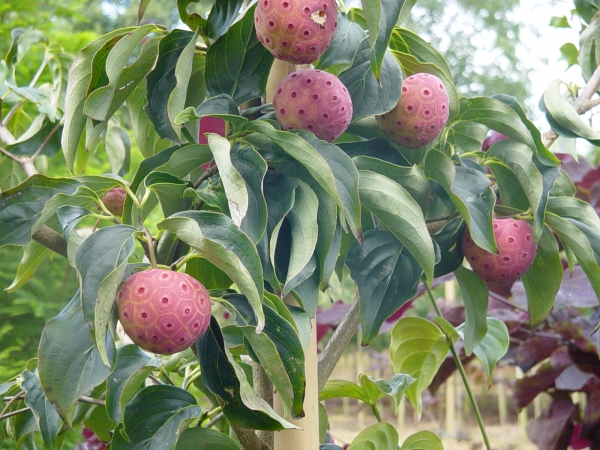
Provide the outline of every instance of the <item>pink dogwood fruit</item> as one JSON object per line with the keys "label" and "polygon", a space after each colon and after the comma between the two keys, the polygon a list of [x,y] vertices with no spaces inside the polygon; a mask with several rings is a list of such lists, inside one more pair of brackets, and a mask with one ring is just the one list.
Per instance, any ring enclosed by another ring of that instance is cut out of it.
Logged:
{"label": "pink dogwood fruit", "polygon": [[402,146],[414,149],[422,147],[430,143],[440,135],[449,117],[449,99],[448,94],[441,80],[436,76],[425,73],[417,73],[405,79],[401,89],[401,97],[397,105],[391,111],[375,117],[382,131],[393,141]]}
{"label": "pink dogwood fruit", "polygon": [[303,69],[289,75],[281,81],[274,96],[273,105],[277,120],[284,130],[295,129],[304,129],[312,132],[320,139],[330,142],[338,138],[349,126],[353,112],[352,101],[346,88],[336,76],[320,70],[312,69]]}
{"label": "pink dogwood fruit", "polygon": [[209,296],[203,285],[187,274],[163,269],[152,269],[133,274],[122,286],[117,297],[119,318],[124,330],[134,343],[144,349],[158,354],[171,354],[179,352],[191,346],[209,327],[211,305]]}
{"label": "pink dogwood fruit", "polygon": [[107,192],[101,200],[110,213],[116,216],[122,216],[123,212],[124,202],[127,196],[126,190],[122,187],[118,186],[113,188]]}
{"label": "pink dogwood fruit", "polygon": [[495,143],[502,140],[506,140],[509,139],[508,137],[503,134],[496,131],[492,131],[490,135],[485,138],[482,144],[482,151],[485,152]]}
{"label": "pink dogwood fruit", "polygon": [[336,0],[261,0],[257,4],[254,17],[257,39],[277,58],[295,64],[308,64],[317,60],[328,48],[338,24],[338,13]]}
{"label": "pink dogwood fruit", "polygon": [[504,284],[513,282],[518,279],[531,267],[537,251],[537,246],[533,240],[533,230],[530,224],[523,220],[516,220],[512,218],[493,219],[494,234],[500,254],[492,254],[476,245],[467,229],[464,233],[462,239],[462,252],[474,271],[486,282]]}

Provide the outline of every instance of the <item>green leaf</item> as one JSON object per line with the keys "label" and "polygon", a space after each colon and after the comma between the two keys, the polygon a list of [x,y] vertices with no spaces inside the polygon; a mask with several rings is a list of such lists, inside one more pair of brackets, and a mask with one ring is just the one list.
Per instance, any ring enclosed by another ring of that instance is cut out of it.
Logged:
{"label": "green leaf", "polygon": [[133,234],[137,229],[122,224],[99,229],[83,242],[77,249],[75,253],[75,266],[80,276],[81,296],[84,317],[88,323],[103,362],[108,366],[110,365],[105,344],[108,325],[115,301],[118,288],[123,276],[129,256],[133,253],[135,247]]}
{"label": "green leaf", "polygon": [[236,226],[240,226],[242,221],[248,212],[249,200],[249,196],[243,179],[232,163],[231,158],[231,147],[228,140],[214,133],[208,133],[207,136],[209,146],[213,154],[215,162],[218,168],[227,198],[232,219]]}
{"label": "green leaf", "polygon": [[[501,161],[513,172],[529,201],[530,208],[534,211],[538,211],[542,200],[543,188],[543,179],[541,174],[532,160],[533,154],[532,150],[526,145],[509,140],[503,140],[494,144],[485,155],[484,161],[491,159],[496,159]],[[544,212],[542,207],[541,214],[536,214],[534,221],[534,242],[539,239],[543,230],[543,226]]]}
{"label": "green leaf", "polygon": [[233,283],[229,277],[221,270],[204,258],[193,258],[187,262],[185,272],[193,277],[203,284],[207,290],[218,289],[228,289]]}
{"label": "green leaf", "polygon": [[368,156],[354,156],[353,161],[358,170],[374,172],[387,177],[402,186],[414,199],[419,205],[423,211],[425,211],[430,193],[430,189],[428,181],[420,168],[416,165],[409,167],[402,167],[383,160]]}
{"label": "green leaf", "polygon": [[348,450],[397,450],[399,437],[395,428],[387,422],[380,422],[363,429],[354,439],[348,448]]}
{"label": "green leaf", "polygon": [[[22,140],[22,136],[16,144],[5,146],[6,150],[16,156],[26,155],[31,156],[36,153],[43,146],[43,150],[38,154],[43,156],[53,157],[61,147],[61,137],[63,127],[48,120],[44,120],[43,124],[37,133],[26,139]],[[43,117],[42,115],[37,117]]]}
{"label": "green leaf", "polygon": [[584,80],[587,82],[591,77],[598,65],[597,48],[597,36],[600,29],[600,17],[596,16],[597,9],[594,8],[594,9],[590,16],[593,16],[593,20],[589,21],[589,26],[581,31],[579,39],[579,62]]}
{"label": "green leaf", "polygon": [[159,223],[157,228],[166,230],[176,234],[178,238],[192,247],[210,262],[224,272],[235,282],[242,293],[247,297],[255,312],[257,319],[257,331],[261,331],[264,326],[264,314],[262,310],[263,283],[261,262],[254,245],[250,240],[228,217],[218,213],[203,211],[190,211],[179,213]]}
{"label": "green leaf", "polygon": [[482,124],[511,138],[526,145],[533,150],[537,147],[529,130],[515,111],[511,107],[500,101],[492,98],[484,97],[475,97],[473,98],[462,98],[460,102],[460,111],[458,119],[465,121],[470,121]]}
{"label": "green leaf", "polygon": [[283,317],[274,309],[265,305],[266,326],[261,335],[256,334],[254,328],[256,324],[251,308],[245,297],[238,295],[228,295],[223,298],[235,307],[233,311],[236,315],[236,324],[242,328],[245,337],[277,390],[281,394],[284,407],[285,415],[292,411],[294,418],[304,417],[303,403],[306,382],[304,366],[305,362],[304,352],[297,331],[289,320]]}
{"label": "green leaf", "polygon": [[399,450],[444,450],[443,444],[439,437],[432,432],[428,430],[422,430],[411,435],[405,439]]}
{"label": "green leaf", "polygon": [[152,70],[147,77],[147,104],[145,110],[148,117],[160,137],[169,139],[175,142],[179,142],[178,128],[174,127],[173,122],[176,115],[184,109],[183,88],[187,89],[187,85],[191,71],[191,62],[193,55],[195,43],[195,34],[189,31],[179,29],[175,29],[160,40],[157,60]]}
{"label": "green leaf", "polygon": [[537,253],[532,265],[521,278],[526,292],[529,316],[529,320],[532,328],[536,327],[544,321],[554,304],[555,299],[561,284],[563,273],[563,269],[560,258],[558,245],[552,233],[545,227],[544,231],[538,243]]}
{"label": "green leaf", "polygon": [[209,38],[213,41],[225,34],[236,19],[243,5],[243,0],[227,0],[223,1],[215,1],[210,11],[204,31]]}
{"label": "green leaf", "polygon": [[237,442],[226,435],[212,429],[203,428],[199,428],[189,428],[183,431],[177,442],[176,450],[241,450],[240,446]]}
{"label": "green leaf", "polygon": [[179,16],[182,22],[186,24],[190,29],[194,30],[202,28],[206,25],[206,20],[200,14],[194,13],[189,14],[187,8],[189,4],[200,2],[198,0],[177,0],[177,5]]}
{"label": "green leaf", "polygon": [[238,375],[227,353],[222,334],[217,321],[212,317],[208,330],[195,342],[203,380],[207,388],[218,397],[224,414],[230,423],[241,427],[273,431],[295,427],[281,418],[261,399],[254,393],[256,397],[252,398],[247,390],[243,391]]}
{"label": "green leaf", "polygon": [[126,103],[127,108],[131,121],[133,135],[140,151],[145,158],[149,158],[155,154],[156,146],[159,138],[145,111],[144,107],[146,103],[147,92],[145,83],[140,83],[133,92],[133,94],[127,98]]}
{"label": "green leaf", "polygon": [[373,213],[394,235],[406,248],[423,269],[429,284],[433,279],[433,275],[435,259],[433,243],[426,226],[422,211],[415,201],[403,187],[386,177],[373,172],[360,171],[359,193],[363,206]]}
{"label": "green leaf", "polygon": [[44,393],[37,374],[33,373],[26,369],[21,375],[23,379],[21,386],[26,392],[25,403],[33,412],[37,423],[41,432],[45,448],[49,450],[58,449],[60,446],[57,441],[59,432],[62,426],[62,422],[56,410]]}
{"label": "green leaf", "polygon": [[8,67],[12,68],[21,62],[23,58],[33,45],[40,43],[49,44],[49,37],[43,32],[39,30],[33,30],[29,31],[17,28],[16,28],[11,31],[12,41],[10,48],[5,58]]}
{"label": "green leaf", "polygon": [[81,184],[74,180],[66,178],[52,178],[42,175],[34,175],[15,187],[0,193],[0,246],[9,244],[20,245],[27,245],[31,239],[32,229],[40,217],[44,209],[46,202],[58,194],[63,193],[67,195],[73,194]]}
{"label": "green leaf", "polygon": [[177,177],[164,172],[154,171],[146,178],[144,185],[147,189],[155,193],[160,203],[164,216],[168,217],[178,212],[189,209],[191,205],[193,196],[192,185],[190,181],[184,181]]}
{"label": "green leaf", "polygon": [[468,357],[472,353],[474,348],[483,340],[487,332],[487,326],[486,317],[488,306],[488,289],[484,281],[472,271],[460,265],[454,272],[460,288],[463,302],[465,309],[465,317],[463,338],[465,351]]}
{"label": "green leaf", "polygon": [[69,67],[68,82],[65,100],[64,119],[65,125],[63,131],[61,140],[63,151],[68,167],[72,172],[79,141],[85,125],[86,118],[83,112],[84,105],[88,92],[92,76],[92,62],[97,52],[102,49],[107,42],[111,41],[115,42],[119,40],[126,34],[133,32],[138,27],[130,27],[112,31],[94,41],[80,51]]}
{"label": "green leaf", "polygon": [[[414,56],[419,62],[432,64],[444,73],[445,77],[452,83],[452,74],[449,65],[441,54],[428,42],[414,32],[404,28],[396,27],[392,33],[389,44],[390,49]],[[408,5],[409,1],[404,4]]]}
{"label": "green leaf", "polygon": [[448,353],[448,348],[444,336],[438,327],[425,319],[414,317],[403,317],[396,324],[392,330],[390,348],[390,356],[395,372],[410,375],[418,381],[410,385],[405,394],[417,412],[420,417],[422,407],[421,392],[428,387]]}
{"label": "green leaf", "polygon": [[464,257],[462,253],[461,241],[466,225],[462,218],[458,217],[445,224],[432,238],[439,248],[440,256],[440,261],[434,266],[434,279],[454,271],[462,264]]}
{"label": "green leaf", "polygon": [[370,51],[370,62],[371,70],[377,80],[380,78],[380,72],[383,59],[386,52],[391,35],[397,22],[402,8],[404,4],[404,0],[361,0],[366,21],[369,31]]}
{"label": "green leaf", "polygon": [[35,273],[36,270],[39,265],[51,252],[47,247],[37,242],[32,240],[25,248],[21,262],[20,262],[14,279],[10,286],[5,289],[6,292],[10,293],[14,292],[27,283]]}
{"label": "green leaf", "polygon": [[405,374],[396,374],[391,379],[386,382],[383,380],[374,380],[380,390],[393,398],[395,414],[397,414],[399,406],[407,388],[416,381],[413,377]]}
{"label": "green leaf", "polygon": [[548,200],[548,211],[562,218],[571,218],[581,222],[595,230],[598,233],[600,233],[600,218],[593,207],[588,203],[580,199],[568,197],[555,197]]}
{"label": "green leaf", "polygon": [[[44,328],[40,342],[38,356],[38,366],[40,382],[48,399],[55,407],[65,424],[71,424],[70,417],[72,409],[77,402],[79,397],[104,381],[110,373],[110,369],[101,361],[99,352],[91,338],[88,323],[83,316],[79,290],[65,308],[54,318],[49,321]],[[106,338],[111,339],[109,334]]]}
{"label": "green leaf", "polygon": [[[600,132],[592,128],[575,110],[568,101],[562,97],[559,89],[562,81],[557,79],[552,81],[544,93],[543,100],[546,110],[546,114],[551,116],[554,121],[560,126],[595,145],[600,144]],[[557,134],[561,135],[560,129],[553,129]]]}
{"label": "green leaf", "polygon": [[455,167],[451,159],[439,151],[430,151],[426,158],[424,171],[426,176],[440,185],[467,224],[472,237],[476,244],[490,253],[495,253],[497,249],[492,224],[492,212],[496,200],[495,195],[491,189],[487,177],[481,171],[460,166]]}
{"label": "green leaf", "polygon": [[142,21],[144,16],[147,8],[152,0],[140,0],[140,4],[138,8],[138,12],[137,16],[138,22],[138,26]]}
{"label": "green leaf", "polygon": [[360,400],[369,405],[375,404],[379,396],[373,400],[369,397],[368,393],[360,386],[350,381],[344,380],[328,380],[327,382],[319,394],[319,401],[323,401],[329,399],[346,397]]}
{"label": "green leaf", "polygon": [[149,374],[161,366],[161,360],[150,355],[135,345],[125,345],[117,349],[117,357],[115,367],[107,380],[106,391],[106,408],[109,417],[114,423],[122,423],[126,406],[129,402],[140,389],[140,387]]}
{"label": "green leaf", "polygon": [[[473,352],[482,362],[488,378],[488,383],[491,387],[492,381],[492,374],[497,362],[505,355],[508,350],[510,337],[506,325],[501,320],[494,318],[487,318],[487,333],[474,349]],[[455,329],[464,340],[464,329],[467,325],[463,324]]]}
{"label": "green leaf", "polygon": [[562,218],[553,213],[549,212],[546,215],[546,224],[557,234],[565,249],[574,255],[588,278],[600,302],[600,269],[598,261],[600,253],[600,249],[598,245],[598,234],[593,229],[574,219],[568,219]]}
{"label": "green leaf", "polygon": [[391,232],[379,230],[372,230],[365,233],[362,246],[355,241],[350,248],[346,256],[345,264],[349,268],[351,276],[358,288],[360,296],[359,300],[362,335],[362,345],[366,345],[377,336],[382,323],[405,303],[416,295],[416,291],[423,271],[415,260]]}
{"label": "green leaf", "polygon": [[335,31],[333,38],[328,48],[322,56],[318,59],[317,69],[329,69],[330,72],[333,68],[337,72],[345,70],[351,65],[360,43],[367,36],[365,32],[358,24],[351,22],[343,12],[338,13],[338,26]]}
{"label": "green leaf", "polygon": [[[264,92],[273,57],[269,51],[258,41],[254,26],[254,13],[255,5],[247,11],[242,19],[236,23],[208,49],[206,56],[205,80],[209,96],[213,97],[222,94],[228,94],[239,105],[249,100],[260,97]],[[227,54],[227,59],[223,59],[223,54]]]}
{"label": "green leaf", "polygon": [[391,110],[398,103],[400,96],[400,89],[403,79],[401,68],[391,53],[387,51],[383,57],[379,81],[374,77],[370,64],[370,48],[369,39],[365,38],[360,44],[350,68],[340,74],[339,79],[347,88],[353,104],[353,122],[363,117],[375,114],[381,114]]}
{"label": "green leaf", "polygon": [[201,409],[197,405],[195,397],[179,387],[167,385],[155,385],[143,388],[125,408],[124,421],[115,431],[111,447],[115,450],[137,449],[158,450],[170,450],[175,449],[177,439],[186,425],[200,415]]}
{"label": "green leaf", "polygon": [[267,208],[262,189],[263,180],[267,171],[267,164],[257,151],[248,146],[235,146],[232,150],[230,156],[233,167],[239,174],[243,180],[248,196],[248,208],[247,213],[242,220],[240,227],[250,238],[255,243],[259,242],[266,229],[267,223]]}
{"label": "green leaf", "polygon": [[106,126],[106,131],[104,145],[112,172],[123,175],[129,171],[131,155],[131,141],[126,131],[112,121],[110,121]]}
{"label": "green leaf", "polygon": [[559,48],[561,55],[561,59],[567,61],[567,69],[574,65],[578,63],[579,51],[576,46],[572,43],[569,42],[564,44]]}
{"label": "green leaf", "polygon": [[[87,117],[99,121],[106,121],[122,103],[124,99],[120,94],[117,98],[117,91],[123,89],[127,85],[127,91],[131,92],[151,67],[156,54],[157,40],[152,40],[146,47],[135,64],[143,68],[132,78],[131,72],[136,71],[138,67],[132,66],[126,68],[133,53],[142,40],[150,33],[161,30],[155,25],[149,24],[139,27],[119,40],[111,49],[105,62],[105,72],[103,76],[107,78],[107,83],[96,89],[88,95],[84,105],[83,112]],[[116,105],[112,102],[116,97],[119,101]],[[93,71],[98,69],[94,67]]]}
{"label": "green leaf", "polygon": [[447,142],[457,147],[464,152],[473,152],[480,151],[484,140],[485,140],[488,130],[486,126],[477,123],[460,121],[452,124],[448,129],[448,133]]}

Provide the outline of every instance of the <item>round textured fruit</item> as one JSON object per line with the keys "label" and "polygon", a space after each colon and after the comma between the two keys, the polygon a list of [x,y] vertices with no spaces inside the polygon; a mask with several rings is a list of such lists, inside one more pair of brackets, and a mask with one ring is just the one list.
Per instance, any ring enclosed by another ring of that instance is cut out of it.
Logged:
{"label": "round textured fruit", "polygon": [[353,112],[352,101],[346,88],[336,76],[320,70],[312,69],[302,69],[289,75],[281,81],[274,96],[273,104],[277,120],[284,130],[295,129],[303,129],[313,132],[318,138],[331,142],[338,138],[348,128]]}
{"label": "round textured fruit", "polygon": [[103,203],[110,213],[116,216],[122,216],[124,203],[127,193],[123,187],[118,186],[118,187],[113,188],[106,193],[102,199]]}
{"label": "round textured fruit", "polygon": [[170,354],[182,351],[189,347],[207,330],[210,319],[210,298],[204,286],[192,277],[184,273],[160,269],[153,269],[133,274],[122,286],[117,297],[119,318],[124,330],[134,343],[146,350],[161,354]]}
{"label": "round textured fruit", "polygon": [[437,138],[442,131],[449,117],[449,99],[448,94],[441,80],[434,75],[423,73],[417,73],[405,79],[401,89],[401,97],[397,105],[388,113],[375,117],[382,131],[390,137],[396,143],[405,147],[416,149],[428,144]]}
{"label": "round textured fruit", "polygon": [[474,271],[486,282],[504,284],[513,282],[522,276],[531,266],[537,251],[537,246],[533,240],[533,231],[531,225],[525,221],[507,218],[493,220],[494,233],[498,248],[500,254],[493,254],[486,251],[477,246],[472,239],[467,228],[464,233],[462,239],[462,251]]}
{"label": "round textured fruit", "polygon": [[257,39],[277,58],[295,64],[308,64],[317,60],[329,46],[338,23],[338,12],[335,0],[259,0],[255,12],[255,24]]}
{"label": "round textured fruit", "polygon": [[492,131],[490,135],[486,137],[482,143],[482,151],[485,152],[494,144],[499,141],[510,139],[506,136],[496,131]]}

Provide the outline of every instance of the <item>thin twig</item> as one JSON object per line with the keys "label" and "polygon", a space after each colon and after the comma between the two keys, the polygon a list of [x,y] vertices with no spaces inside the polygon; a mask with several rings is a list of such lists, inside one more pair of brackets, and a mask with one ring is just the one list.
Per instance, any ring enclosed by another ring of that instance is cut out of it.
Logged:
{"label": "thin twig", "polygon": [[160,385],[164,385],[165,383],[163,382],[155,376],[151,374],[150,373],[149,377],[151,380]]}
{"label": "thin twig", "polygon": [[0,413],[0,416],[4,415],[12,405],[13,404],[23,396],[26,394],[26,390],[22,390],[14,396],[5,406]]}
{"label": "thin twig", "polygon": [[524,308],[509,301],[505,298],[500,295],[495,293],[491,291],[489,291],[489,296],[498,301],[506,305],[516,309],[523,312],[527,313],[528,311]]}
{"label": "thin twig", "polygon": [[15,410],[5,414],[1,414],[0,417],[0,421],[1,421],[7,418],[29,411],[31,409],[28,407],[17,410]]}
{"label": "thin twig", "polygon": [[61,125],[60,121],[59,121],[48,134],[38,148],[30,158],[32,162],[37,158],[46,145],[52,137],[60,127]]}
{"label": "thin twig", "polygon": [[215,166],[209,167],[196,181],[193,185],[193,189],[197,189],[203,181],[209,178],[219,171],[216,165]]}
{"label": "thin twig", "polygon": [[6,156],[16,162],[20,164],[22,164],[22,162],[21,158],[17,157],[3,148],[4,147],[0,147],[0,153],[4,154]]}
{"label": "thin twig", "polygon": [[206,424],[206,428],[210,428],[224,418],[224,413],[222,412],[220,412]]}
{"label": "thin twig", "polygon": [[106,406],[106,405],[105,401],[86,396],[80,396],[78,400],[80,401],[80,402],[93,404],[101,406]]}

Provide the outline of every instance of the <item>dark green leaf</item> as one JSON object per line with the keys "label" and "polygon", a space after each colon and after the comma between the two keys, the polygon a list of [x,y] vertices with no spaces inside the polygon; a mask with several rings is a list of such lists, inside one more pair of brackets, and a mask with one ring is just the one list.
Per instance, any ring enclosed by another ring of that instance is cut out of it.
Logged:
{"label": "dark green leaf", "polygon": [[366,345],[377,336],[382,323],[404,304],[414,296],[423,270],[390,231],[373,230],[365,233],[363,245],[354,242],[346,256],[346,264],[350,270],[351,277],[358,286],[360,297],[360,315],[362,331],[362,345]]}
{"label": "dark green leaf", "polygon": [[434,279],[454,271],[461,265],[464,258],[462,253],[461,242],[462,237],[466,224],[460,217],[449,222],[431,237],[439,248],[440,254],[440,261],[434,266]]}
{"label": "dark green leaf", "polygon": [[[274,58],[268,50],[258,41],[254,27],[254,7],[247,11],[242,19],[236,23],[209,48],[206,57],[205,79],[209,96],[212,97],[221,94],[228,94],[239,105],[251,99],[260,97],[264,91],[272,62]],[[223,54],[227,54],[227,58],[223,59]]]}
{"label": "dark green leaf", "polygon": [[488,289],[485,283],[480,277],[470,270],[460,266],[454,272],[460,288],[463,302],[465,309],[465,319],[463,331],[463,337],[465,352],[469,356],[475,347],[480,343],[487,333],[487,326],[486,317],[488,306]]}
{"label": "dark green leaf", "polygon": [[350,21],[344,13],[340,12],[338,15],[338,24],[332,40],[328,48],[318,61],[316,69],[329,69],[328,71],[340,72],[347,69],[352,63],[360,43],[366,36],[365,31],[357,24]]}
{"label": "dark green leaf", "polygon": [[198,3],[200,0],[177,0],[177,6],[179,14],[181,21],[187,25],[190,29],[195,30],[199,28],[203,28],[206,24],[206,20],[200,14],[194,13],[189,13],[187,9],[188,5],[194,3]]}
{"label": "dark green leaf", "polygon": [[29,138],[12,145],[6,146],[6,150],[16,156],[31,156],[43,147],[43,150],[38,154],[52,158],[61,147],[61,137],[63,127],[46,119],[39,131]]}
{"label": "dark green leaf", "polygon": [[125,408],[124,421],[115,432],[111,447],[115,450],[139,449],[154,450],[175,450],[176,443],[182,429],[192,420],[200,415],[201,409],[197,405],[195,397],[179,387],[167,385],[154,385],[142,389]]}
{"label": "dark green leaf", "polygon": [[365,38],[360,44],[350,68],[340,74],[339,79],[347,88],[353,102],[353,121],[369,115],[385,113],[395,107],[400,97],[400,89],[403,79],[401,68],[391,53],[385,52],[381,68],[381,75],[379,82],[371,72],[369,39]]}
{"label": "dark green leaf", "polygon": [[[90,335],[89,326],[83,315],[79,290],[66,307],[54,318],[47,323],[42,333],[38,356],[39,360],[38,366],[40,382],[48,399],[56,408],[61,417],[66,424],[70,424],[70,416],[72,409],[79,397],[104,381],[110,373],[110,368],[106,367],[102,361],[98,350],[94,344]],[[113,340],[108,333],[107,339]],[[107,345],[109,351],[112,345]]]}
{"label": "dark green leaf", "polygon": [[241,450],[240,446],[236,441],[224,434],[212,429],[202,428],[188,428],[181,434],[177,442],[176,450]]}
{"label": "dark green leaf", "polygon": [[150,355],[135,345],[125,345],[117,349],[117,358],[115,366],[107,381],[106,392],[106,410],[110,419],[115,423],[119,423],[123,421],[123,414],[128,403],[139,390],[144,381],[151,372],[161,366],[161,360]]}
{"label": "dark green leaf", "polygon": [[203,284],[207,290],[216,289],[228,289],[233,283],[229,277],[221,270],[204,258],[193,258],[186,263],[186,273],[195,278]]}
{"label": "dark green leaf", "polygon": [[238,16],[243,4],[243,0],[220,0],[214,2],[206,23],[205,32],[209,38],[214,41],[215,40],[227,32],[229,28]]}
{"label": "dark green leaf", "polygon": [[45,448],[49,450],[53,450],[60,447],[57,441],[59,432],[62,426],[62,422],[56,410],[44,393],[37,374],[33,373],[26,369],[21,375],[23,378],[22,387],[26,392],[25,403],[33,412],[43,438]]}
{"label": "dark green leaf", "polygon": [[155,193],[161,205],[164,217],[168,217],[175,213],[189,209],[192,202],[191,196],[194,194],[191,190],[192,184],[188,181],[184,181],[179,178],[167,173],[155,171],[150,174],[146,179],[144,184],[147,189]]}
{"label": "dark green leaf", "polygon": [[480,151],[482,147],[482,144],[486,137],[488,129],[486,126],[473,122],[466,122],[460,121],[452,124],[452,125],[448,130],[448,135],[447,142],[457,147],[464,152],[471,152]]}

